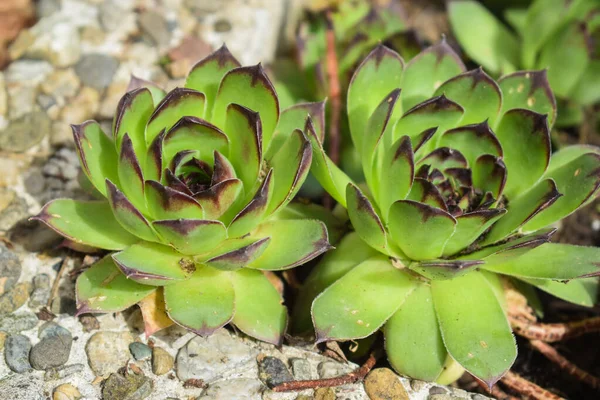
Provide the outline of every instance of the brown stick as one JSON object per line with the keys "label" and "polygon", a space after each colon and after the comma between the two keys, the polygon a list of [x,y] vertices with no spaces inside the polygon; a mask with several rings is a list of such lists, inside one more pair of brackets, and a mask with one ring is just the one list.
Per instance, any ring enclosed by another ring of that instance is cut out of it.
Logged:
{"label": "brown stick", "polygon": [[483,389],[484,393],[489,394],[490,394],[495,398],[499,400],[521,400],[518,398],[510,395],[506,393],[496,385],[491,388],[491,391],[490,388],[485,383],[477,379],[473,378],[473,379],[476,383],[478,385]]}
{"label": "brown stick", "polygon": [[52,286],[50,295],[47,303],[47,307],[50,308],[52,303],[52,302],[56,296],[60,285],[60,281],[63,274],[66,268],[67,261],[68,257],[65,257],[62,261],[60,267],[58,271],[55,279]]}
{"label": "brown stick", "polygon": [[515,373],[509,371],[501,378],[501,382],[510,389],[524,396],[528,399],[541,400],[564,400],[563,398],[554,394],[531,382]]}
{"label": "brown stick", "polygon": [[555,342],[578,337],[587,333],[600,332],[600,317],[595,317],[582,320],[564,323],[556,323],[550,324],[534,323],[517,318],[509,317],[510,322],[513,329],[519,335],[532,340],[540,340],[546,342]]}
{"label": "brown stick", "polygon": [[595,389],[600,389],[600,380],[598,377],[594,376],[575,365],[563,356],[558,353],[558,351],[546,343],[538,340],[529,341],[534,349],[535,349],[551,361],[556,364],[568,374],[578,380],[590,386]]}
{"label": "brown stick", "polygon": [[361,367],[354,371],[338,377],[323,379],[291,381],[285,382],[272,388],[273,392],[280,392],[299,391],[307,389],[314,389],[326,387],[334,387],[357,382],[363,380],[377,362],[374,353],[371,353],[368,359]]}
{"label": "brown stick", "polygon": [[340,152],[340,138],[339,125],[341,110],[341,92],[339,78],[339,71],[335,45],[336,41],[330,10],[326,14],[327,29],[326,32],[326,67],[328,79],[328,92],[331,103],[331,118],[329,126],[329,148],[328,155],[335,164],[339,164]]}

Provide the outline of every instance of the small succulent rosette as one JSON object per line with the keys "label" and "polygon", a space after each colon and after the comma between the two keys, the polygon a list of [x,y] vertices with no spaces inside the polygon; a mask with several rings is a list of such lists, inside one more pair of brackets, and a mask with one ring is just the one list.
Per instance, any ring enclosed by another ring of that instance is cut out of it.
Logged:
{"label": "small succulent rosette", "polygon": [[479,2],[471,0],[456,0],[448,3],[449,22],[459,43],[469,57],[492,73],[496,74],[513,72],[517,69],[548,69],[548,80],[553,91],[559,100],[559,118],[557,122],[561,125],[575,125],[583,122],[582,107],[597,103],[600,99],[600,3],[596,0],[535,0],[526,8],[507,8],[504,15],[510,26],[506,26]]}
{"label": "small succulent rosette", "polygon": [[97,201],[56,200],[48,203],[36,217],[76,245],[113,251],[79,276],[76,287],[79,312],[111,312],[123,310],[149,297],[163,299],[167,315],[174,322],[204,336],[231,322],[248,335],[272,343],[280,343],[287,323],[287,313],[279,293],[262,272],[288,269],[312,259],[330,248],[325,224],[316,220],[292,218],[280,213],[292,199],[309,172],[313,150],[301,129],[309,112],[320,114],[311,104],[297,106],[280,113],[277,95],[261,66],[244,67],[223,47],[197,64],[190,73],[184,86],[167,93],[149,83],[136,79],[119,103],[111,135],[106,135],[94,120],[72,128],[83,171],[102,199]]}
{"label": "small succulent rosette", "polygon": [[513,279],[577,304],[591,306],[595,299],[600,257],[600,249],[550,243],[554,224],[594,198],[600,183],[600,157],[598,149],[587,146],[566,147],[551,157],[549,126],[555,119],[555,101],[543,71],[516,72],[495,82],[481,69],[467,70],[445,41],[427,49],[405,65],[400,56],[382,45],[373,50],[355,72],[348,91],[347,110],[353,142],[360,155],[366,184],[356,185],[324,154],[322,142],[309,123],[306,130],[313,146],[312,172],[336,201],[345,207],[355,232],[342,239],[336,250],[327,254],[308,278],[296,310],[295,329],[300,332],[313,322],[318,341],[361,339],[383,330],[389,361],[398,372],[418,379],[448,382],[457,379],[464,369],[491,385],[512,366],[518,350],[505,311],[503,281]]}

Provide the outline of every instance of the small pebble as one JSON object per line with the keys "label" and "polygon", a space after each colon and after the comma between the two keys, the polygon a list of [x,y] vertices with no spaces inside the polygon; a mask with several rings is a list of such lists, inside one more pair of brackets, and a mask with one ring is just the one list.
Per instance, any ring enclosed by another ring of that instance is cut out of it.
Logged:
{"label": "small pebble", "polygon": [[308,360],[300,358],[291,358],[289,361],[292,371],[295,380],[307,380],[314,379],[310,363]]}
{"label": "small pebble", "polygon": [[259,378],[270,388],[271,388],[285,382],[293,380],[293,378],[286,366],[279,358],[267,356],[259,360],[258,364],[259,374]]}
{"label": "small pebble", "polygon": [[336,400],[336,397],[335,392],[333,388],[320,388],[315,390],[314,395],[314,400]]}
{"label": "small pebble", "polygon": [[30,294],[32,290],[32,286],[31,282],[21,282],[12,287],[9,291],[0,296],[0,317],[13,312],[25,304],[29,298]]}
{"label": "small pebble", "polygon": [[143,375],[132,374],[128,374],[125,376],[113,372],[104,383],[102,390],[102,395],[104,399],[117,400],[140,400],[149,396],[152,391],[152,381]]}
{"label": "small pebble", "polygon": [[163,375],[170,371],[173,367],[174,363],[174,358],[165,350],[159,347],[154,347],[152,350],[152,370],[155,375]]}
{"label": "small pebble", "polygon": [[74,386],[70,384],[66,383],[58,386],[54,389],[53,396],[53,400],[77,400],[81,398],[81,394],[78,389]]}
{"label": "small pebble", "polygon": [[429,389],[429,395],[444,394],[448,393],[448,390],[442,387],[438,386],[434,386]]}
{"label": "small pebble", "polygon": [[152,356],[152,349],[147,345],[143,343],[139,342],[134,342],[129,345],[129,349],[134,359],[139,361],[144,360],[150,359]]}
{"label": "small pebble", "polygon": [[29,355],[31,348],[31,343],[28,337],[18,334],[14,335],[11,335],[6,339],[4,353],[5,351],[5,359],[6,363],[11,370],[18,373],[22,373],[32,369],[29,359]]}
{"label": "small pebble", "polygon": [[53,322],[48,322],[40,327],[38,336],[41,340],[31,349],[30,358],[31,365],[38,370],[46,370],[64,365],[68,360],[70,353],[72,342],[72,335],[68,330]]}
{"label": "small pebble", "polygon": [[70,364],[72,365],[67,365],[47,370],[44,375],[44,380],[47,381],[57,380],[81,372],[85,369],[83,364]]}
{"label": "small pebble", "polygon": [[38,324],[39,320],[35,314],[31,312],[24,312],[16,314],[9,314],[3,317],[0,317],[0,330],[9,333],[17,333],[34,328]]}
{"label": "small pebble", "polygon": [[378,368],[371,371],[367,376],[364,382],[364,387],[367,394],[371,400],[408,400],[409,397],[404,387],[394,372],[387,368]]}
{"label": "small pebble", "polygon": [[20,276],[22,268],[18,257],[11,251],[7,249],[4,245],[0,243],[0,295],[6,293],[18,280]]}
{"label": "small pebble", "polygon": [[129,345],[133,341],[133,337],[130,332],[116,332],[100,331],[91,336],[86,345],[85,350],[88,358],[89,364],[94,373],[99,376],[107,376],[125,365],[130,358]]}

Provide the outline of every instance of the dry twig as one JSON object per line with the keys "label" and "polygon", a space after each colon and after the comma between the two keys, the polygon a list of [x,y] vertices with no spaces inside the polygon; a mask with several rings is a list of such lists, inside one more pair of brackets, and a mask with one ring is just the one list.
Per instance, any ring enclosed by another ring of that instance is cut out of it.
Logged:
{"label": "dry twig", "polygon": [[62,261],[60,267],[58,271],[55,279],[53,283],[50,295],[47,303],[47,307],[50,308],[53,300],[56,298],[60,285],[60,281],[65,270],[67,265],[68,257],[65,257]]}
{"label": "dry twig", "polygon": [[564,400],[563,398],[554,394],[531,382],[515,373],[509,371],[500,380],[504,385],[528,399],[541,400]]}
{"label": "dry twig", "polygon": [[597,377],[576,366],[564,357],[558,353],[558,351],[546,343],[539,340],[531,340],[530,343],[534,349],[535,349],[551,361],[556,364],[569,375],[582,382],[596,389],[600,389],[600,379]]}
{"label": "dry twig", "polygon": [[334,387],[357,382],[362,381],[374,366],[377,360],[374,353],[371,353],[368,359],[361,367],[354,371],[338,377],[323,379],[291,381],[285,382],[272,388],[273,392],[280,392],[299,391],[307,389],[314,389],[328,387]]}
{"label": "dry twig", "polygon": [[600,317],[595,317],[571,322],[547,324],[530,322],[522,319],[509,316],[510,323],[515,333],[526,338],[534,340],[540,340],[546,342],[555,342],[573,338],[589,333],[596,332],[600,332]]}

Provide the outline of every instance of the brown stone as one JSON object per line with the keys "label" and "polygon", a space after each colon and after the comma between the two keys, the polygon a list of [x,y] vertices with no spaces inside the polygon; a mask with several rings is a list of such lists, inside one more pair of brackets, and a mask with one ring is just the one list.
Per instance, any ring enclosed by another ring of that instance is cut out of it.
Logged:
{"label": "brown stone", "polygon": [[364,383],[365,390],[370,400],[408,400],[409,398],[406,390],[394,372],[387,368],[378,368],[370,372],[367,376]]}

